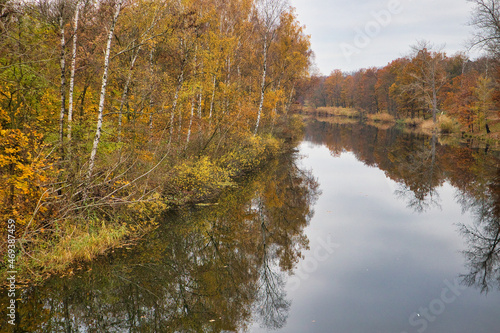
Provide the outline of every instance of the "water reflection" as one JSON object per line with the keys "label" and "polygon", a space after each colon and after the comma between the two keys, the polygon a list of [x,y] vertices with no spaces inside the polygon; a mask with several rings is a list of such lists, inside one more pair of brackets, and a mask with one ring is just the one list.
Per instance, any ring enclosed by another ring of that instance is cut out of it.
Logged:
{"label": "water reflection", "polygon": [[[92,263],[86,270],[71,277],[53,278],[42,287],[34,287],[24,291],[18,305],[16,332],[210,332],[237,331],[247,326],[250,321],[258,320],[269,329],[284,327],[291,302],[286,298],[283,275],[292,270],[309,243],[304,231],[313,213],[311,207],[318,194],[317,184],[310,174],[298,168],[295,154],[290,154],[271,162],[264,171],[247,180],[244,185],[224,194],[216,206],[166,214],[162,226],[132,249],[118,250],[102,260]],[[11,327],[5,323],[6,316],[2,315],[0,325],[2,332],[9,332]],[[2,310],[7,300],[4,293],[1,299]]]}
{"label": "water reflection", "polygon": [[467,240],[469,247],[464,253],[467,259],[467,265],[471,272],[462,277],[466,285],[479,287],[482,292],[487,293],[492,288],[496,287],[500,288],[500,190],[500,169],[494,181],[487,183],[483,193],[482,191],[477,197],[464,192],[463,197],[467,198],[466,203],[466,207],[473,212],[475,219],[473,226],[461,225],[461,231]]}
{"label": "water reflection", "polygon": [[471,148],[466,145],[450,146],[440,143],[437,137],[402,131],[396,128],[380,128],[358,124],[343,124],[326,119],[309,120],[306,135],[306,140],[327,146],[333,155],[337,156],[344,151],[352,152],[358,160],[369,166],[374,166],[384,171],[387,177],[397,182],[398,186],[395,195],[405,201],[408,207],[416,212],[421,213],[440,206],[440,198],[437,189],[447,181],[457,189],[456,201],[462,206],[463,212],[471,212],[474,218],[473,225],[460,224],[460,230],[468,244],[468,249],[464,252],[470,272],[462,276],[464,283],[468,286],[474,286],[487,293],[492,287],[500,287],[500,166],[497,152],[491,151],[488,146],[484,149]]}
{"label": "water reflection", "polygon": [[[348,124],[332,123],[328,120],[310,120],[306,128],[306,141],[318,144],[322,149],[309,149],[315,156],[307,158],[326,181],[322,184],[325,193],[318,202],[318,215],[306,231],[320,192],[312,174],[297,166],[297,156],[292,154],[271,162],[262,172],[247,180],[245,184],[224,194],[215,206],[166,214],[160,227],[132,249],[118,250],[73,276],[51,279],[42,287],[24,290],[19,306],[17,332],[210,332],[243,331],[256,322],[265,329],[281,329],[285,332],[386,332],[417,331],[418,327],[407,321],[422,307],[428,307],[463,267],[461,254],[456,251],[462,244],[461,235],[467,242],[465,253],[467,270],[463,276],[463,282],[484,292],[492,292],[500,286],[500,175],[497,151],[446,145],[441,138],[354,123]],[[446,312],[426,332],[494,332],[498,327],[498,305],[464,291],[454,304],[447,304]],[[286,289],[286,285],[302,257],[314,253],[315,242],[330,236],[341,245],[337,251],[315,267],[297,290]],[[449,220],[460,220],[460,206],[467,215],[458,236]],[[483,328],[468,319],[477,315],[485,316]],[[10,332],[3,313],[0,318],[0,332]],[[4,310],[7,299],[4,293],[0,298],[0,306]],[[309,243],[306,233],[310,235],[312,251],[308,253]],[[329,155],[344,156],[333,160]]]}

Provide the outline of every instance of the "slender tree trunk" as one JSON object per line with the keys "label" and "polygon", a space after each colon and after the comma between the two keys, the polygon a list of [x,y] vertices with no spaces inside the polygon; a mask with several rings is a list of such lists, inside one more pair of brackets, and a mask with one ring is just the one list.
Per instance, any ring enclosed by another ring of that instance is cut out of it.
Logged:
{"label": "slender tree trunk", "polygon": [[61,81],[60,90],[60,94],[61,104],[59,122],[59,140],[61,152],[61,157],[64,158],[64,146],[63,148],[64,140],[64,116],[66,112],[66,93],[65,95],[66,87],[66,83],[65,72],[66,68],[65,57],[65,34],[64,21],[61,12],[61,16],[59,19],[59,24],[61,36],[60,43],[60,71],[61,69],[60,77],[60,83]]}
{"label": "slender tree trunk", "polygon": [[193,94],[191,101],[190,118],[188,128],[188,130],[186,142],[186,148],[188,144],[189,144],[191,132],[192,124],[194,116],[195,98],[195,97]]}
{"label": "slender tree trunk", "polygon": [[72,127],[73,105],[74,82],[76,65],[77,41],[77,35],[79,15],[80,5],[78,1],[76,4],[74,20],[73,40],[72,51],[71,66],[71,70],[69,88],[69,94],[68,117],[68,132],[67,134],[68,142],[70,142],[72,138]]}
{"label": "slender tree trunk", "polygon": [[80,118],[79,123],[81,126],[83,118],[84,114],[84,110],[86,95],[87,91],[89,87],[89,84],[86,82],[83,88],[82,92],[80,96],[80,108],[79,106],[80,114]]}
{"label": "slender tree trunk", "polygon": [[292,85],[292,88],[291,88],[287,104],[285,111],[286,113],[287,115],[290,110],[291,106],[293,102],[294,101],[292,101],[295,88],[295,85]]}
{"label": "slender tree trunk", "polygon": [[154,48],[155,46],[153,45],[150,51],[149,67],[150,73],[150,79],[151,85],[150,90],[151,88],[149,103],[150,116],[149,117],[149,137],[150,135],[149,141],[150,145],[153,141],[153,105],[154,107],[153,93],[155,89],[154,74],[153,60]]}
{"label": "slender tree trunk", "polygon": [[179,143],[181,139],[182,123],[182,110],[183,109],[179,108],[178,121],[178,135],[177,139]]}
{"label": "slender tree trunk", "polygon": [[171,143],[173,135],[174,125],[174,119],[177,106],[178,102],[179,95],[182,88],[184,77],[184,66],[183,64],[183,68],[178,78],[178,82],[171,109],[170,126],[169,140],[169,144]]}
{"label": "slender tree trunk", "polygon": [[229,87],[231,79],[231,60],[230,56],[228,56],[226,61],[227,67],[227,72],[225,82],[224,102],[224,114],[228,114],[229,112],[229,99],[227,91],[227,87]]}
{"label": "slender tree trunk", "polygon": [[433,123],[436,124],[437,120],[436,116],[437,112],[437,93],[435,83],[435,81],[434,80],[432,87],[432,108]]}
{"label": "slender tree trunk", "polygon": [[122,2],[118,1],[116,5],[115,12],[112,20],[111,25],[108,36],[106,49],[105,53],[104,64],[104,70],[102,78],[99,106],[98,113],[98,117],[95,136],[92,149],[91,154],[89,161],[89,167],[87,175],[87,181],[89,184],[95,163],[96,156],[101,136],[103,120],[103,114],[106,92],[108,76],[109,64],[112,40],[114,35],[114,30],[121,10]]}
{"label": "slender tree trunk", "polygon": [[136,52],[133,56],[131,61],[127,78],[122,94],[120,102],[119,110],[118,115],[118,142],[121,142],[122,136],[122,124],[123,112],[123,108],[127,100],[128,93],[133,71],[134,66],[140,50],[140,46],[139,46],[136,51]]}
{"label": "slender tree trunk", "polygon": [[254,134],[257,134],[260,122],[263,105],[264,101],[265,89],[267,70],[267,35],[266,33],[264,40],[263,59],[263,63],[262,78],[261,85],[260,98],[256,124],[255,130]]}
{"label": "slender tree trunk", "polygon": [[[186,148],[189,143],[190,139],[192,124],[194,116],[195,101],[195,97],[196,95],[193,87],[192,92],[191,104],[190,113],[190,117],[189,121],[187,137],[186,142]],[[196,77],[197,73],[197,47],[195,48],[194,63],[195,68],[194,71],[194,77]]]}
{"label": "slender tree trunk", "polygon": [[211,129],[212,118],[214,106],[215,97],[216,89],[216,75],[214,75],[213,80],[213,87],[211,100],[210,104],[209,115],[209,128]]}
{"label": "slender tree trunk", "polygon": [[152,110],[151,110],[149,118],[149,124],[148,122],[149,132],[149,143],[152,144],[153,140],[153,114]]}
{"label": "slender tree trunk", "polygon": [[201,87],[200,90],[198,94],[198,110],[197,108],[198,117],[201,121],[202,115],[202,103],[203,91]]}

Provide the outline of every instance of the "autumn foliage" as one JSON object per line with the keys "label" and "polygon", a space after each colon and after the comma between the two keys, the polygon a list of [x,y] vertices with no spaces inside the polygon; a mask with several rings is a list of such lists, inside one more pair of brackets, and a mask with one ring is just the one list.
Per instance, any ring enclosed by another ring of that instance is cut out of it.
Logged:
{"label": "autumn foliage", "polygon": [[[492,126],[498,122],[498,106],[495,85],[497,81],[495,61],[488,57],[472,60],[461,54],[448,56],[443,52],[433,51],[428,44],[422,43],[412,48],[411,55],[394,60],[384,67],[363,69],[352,73],[346,73],[335,70],[327,77],[315,76],[300,84],[301,104],[315,108],[321,112],[321,108],[349,108],[357,110],[360,114],[369,117],[384,115],[391,116],[395,119],[433,119],[437,121],[445,115],[459,123],[462,131],[470,133],[489,133]],[[331,114],[338,114],[342,112],[332,110]]]}
{"label": "autumn foliage", "polygon": [[309,37],[305,35],[293,9],[283,1],[219,0],[176,1],[136,0],[116,0],[92,2],[84,0],[45,0],[33,2],[9,0],[0,2],[0,214],[2,220],[15,219],[18,225],[18,235],[28,247],[42,238],[57,239],[63,225],[79,225],[91,231],[90,221],[111,221],[139,203],[144,207],[167,207],[185,194],[196,201],[206,199],[213,189],[222,186],[277,150],[283,140],[275,137],[279,133],[280,117],[286,115],[295,97],[297,81],[307,76],[310,59]]}

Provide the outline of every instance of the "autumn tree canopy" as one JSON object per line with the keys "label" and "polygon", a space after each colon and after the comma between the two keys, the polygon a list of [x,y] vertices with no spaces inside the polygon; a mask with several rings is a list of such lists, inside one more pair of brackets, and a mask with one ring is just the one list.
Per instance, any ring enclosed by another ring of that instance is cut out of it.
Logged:
{"label": "autumn tree canopy", "polygon": [[[282,0],[255,1],[251,0],[183,0],[179,1],[133,0],[47,0],[31,1],[5,0],[0,3],[0,196],[2,216],[14,219],[31,230],[50,228],[54,223],[97,207],[126,205],[136,201],[161,196],[168,176],[173,176],[180,161],[205,155],[217,158],[243,144],[256,148],[263,144],[262,137],[272,135],[278,116],[286,114],[294,98],[298,80],[308,75],[311,54],[308,36],[304,32],[292,7]],[[233,167],[235,162],[228,159],[226,167]]]}

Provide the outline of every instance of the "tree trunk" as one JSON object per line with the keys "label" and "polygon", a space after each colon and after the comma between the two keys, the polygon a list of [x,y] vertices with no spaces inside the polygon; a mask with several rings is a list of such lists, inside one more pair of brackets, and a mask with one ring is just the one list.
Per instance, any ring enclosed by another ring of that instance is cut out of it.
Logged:
{"label": "tree trunk", "polygon": [[89,161],[89,167],[87,175],[87,181],[89,184],[95,163],[95,160],[101,136],[103,120],[103,114],[106,92],[108,76],[109,64],[112,40],[114,35],[114,30],[121,10],[122,2],[118,1],[116,5],[115,12],[112,21],[108,36],[106,49],[105,53],[104,64],[104,70],[102,78],[99,106],[98,113],[98,117],[95,136],[92,149],[91,154]]}
{"label": "tree trunk", "polygon": [[202,105],[203,91],[201,87],[200,90],[198,94],[198,110],[197,108],[198,117],[201,121],[202,115]]}
{"label": "tree trunk", "polygon": [[260,100],[259,105],[255,130],[254,134],[257,134],[260,122],[263,105],[264,101],[265,89],[267,70],[267,34],[264,39],[263,60],[262,80],[261,83]]}
{"label": "tree trunk", "polygon": [[211,100],[209,112],[209,129],[211,129],[212,116],[213,114],[214,104],[216,89],[216,75],[214,75],[213,80],[213,88]]}
{"label": "tree trunk", "polygon": [[183,68],[180,75],[179,74],[178,83],[171,108],[170,127],[169,139],[169,143],[170,145],[172,139],[174,126],[174,121],[175,113],[177,106],[179,96],[181,88],[182,88],[184,77],[184,66],[183,64]]}
{"label": "tree trunk", "polygon": [[151,110],[149,118],[148,126],[149,130],[149,144],[152,144],[153,140],[153,111]]}
{"label": "tree trunk", "polygon": [[64,21],[61,12],[61,16],[59,19],[59,24],[61,36],[60,43],[61,50],[60,51],[60,68],[61,72],[60,75],[60,83],[61,81],[60,90],[60,94],[61,104],[59,122],[59,140],[61,152],[61,158],[64,158],[64,146],[63,148],[64,140],[64,117],[66,109],[65,107],[66,99],[65,91],[66,89],[66,83],[65,72],[66,68],[65,59],[65,34]]}
{"label": "tree trunk", "polygon": [[285,110],[285,115],[287,115],[290,111],[291,106],[293,103],[293,97],[295,89],[295,85],[292,85],[289,96],[287,104]]}
{"label": "tree trunk", "polygon": [[132,58],[128,73],[126,82],[123,91],[120,102],[118,117],[118,142],[121,142],[122,125],[123,109],[124,106],[127,99],[129,89],[130,81],[131,83],[132,73],[133,69],[140,50],[140,46],[139,46],[136,51]]}
{"label": "tree trunk", "polygon": [[436,116],[437,112],[437,93],[436,89],[435,80],[433,80],[432,87],[432,111],[433,123],[436,124],[437,120]]}
{"label": "tree trunk", "polygon": [[186,148],[189,143],[190,139],[192,125],[194,114],[195,101],[195,97],[193,94],[191,101],[190,118],[188,128],[188,130],[186,142]]}
{"label": "tree trunk", "polygon": [[76,64],[77,42],[77,34],[79,15],[80,4],[78,1],[76,4],[74,20],[73,41],[72,49],[71,68],[70,80],[69,89],[69,94],[68,117],[68,132],[67,134],[68,142],[70,142],[72,138],[72,127],[73,105],[73,101],[74,83]]}

